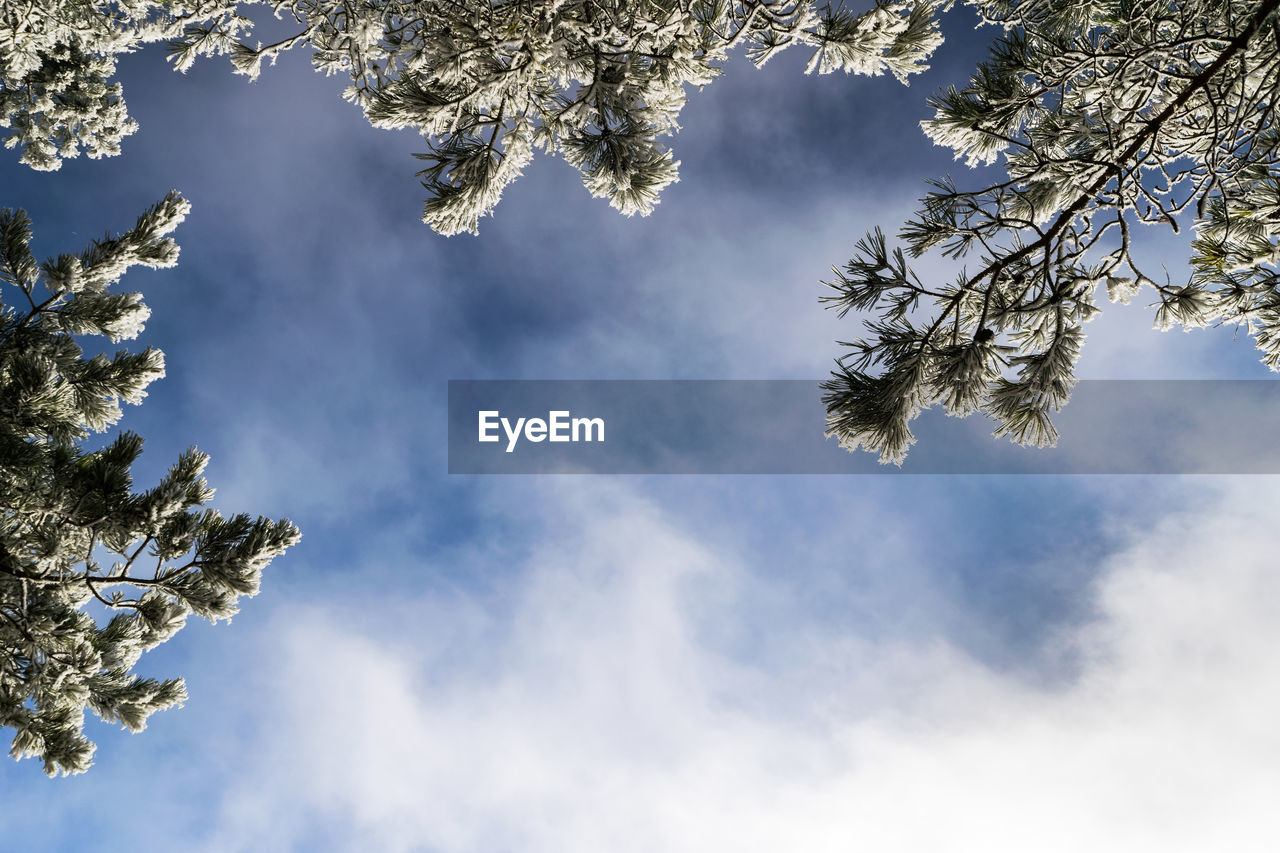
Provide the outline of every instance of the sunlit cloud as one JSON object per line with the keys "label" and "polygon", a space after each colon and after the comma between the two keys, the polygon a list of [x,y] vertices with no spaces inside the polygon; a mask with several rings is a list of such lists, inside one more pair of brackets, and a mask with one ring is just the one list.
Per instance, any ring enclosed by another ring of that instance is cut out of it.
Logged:
{"label": "sunlit cloud", "polygon": [[209,849],[258,849],[264,838],[288,844],[299,826],[335,826],[335,849],[478,851],[501,850],[1150,850],[1257,849],[1278,826],[1267,803],[1280,780],[1280,738],[1271,722],[1280,708],[1273,656],[1280,633],[1273,616],[1280,584],[1266,557],[1278,543],[1266,518],[1276,510],[1264,488],[1232,486],[1197,509],[1168,518],[1108,556],[1093,591],[1097,616],[1055,639],[1079,652],[1080,670],[1068,683],[1045,687],[984,664],[941,637],[869,639],[854,626],[770,625],[791,653],[766,664],[730,655],[706,639],[726,622],[751,623],[751,609],[726,607],[726,591],[754,583],[743,554],[719,554],[659,508],[619,488],[563,489],[545,508],[554,517],[591,519],[589,526],[554,522],[517,570],[501,603],[460,594],[387,604],[376,620],[328,607],[282,608],[275,623],[284,657],[263,716],[247,739],[248,760],[221,802],[228,824]]}

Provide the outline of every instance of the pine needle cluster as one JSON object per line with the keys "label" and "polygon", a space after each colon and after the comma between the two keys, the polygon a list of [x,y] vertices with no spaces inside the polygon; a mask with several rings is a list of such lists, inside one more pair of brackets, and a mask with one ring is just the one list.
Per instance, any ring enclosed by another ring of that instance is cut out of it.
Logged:
{"label": "pine needle cluster", "polygon": [[[940,402],[952,416],[982,411],[997,422],[996,434],[1039,447],[1057,440],[1050,416],[1069,400],[1085,324],[1097,311],[1097,294],[1126,304],[1139,291],[1154,293],[1157,328],[1239,323],[1253,333],[1269,367],[1280,369],[1280,137],[1276,122],[1280,90],[1280,0],[1095,0],[1066,4],[1050,0],[978,0],[972,5],[1002,33],[965,88],[950,88],[931,99],[936,115],[922,124],[927,135],[970,165],[1003,164],[1003,178],[975,191],[961,191],[951,179],[935,180],[918,213],[898,234],[906,249],[890,249],[879,230],[858,244],[855,257],[836,276],[828,302],[840,312],[871,311],[866,337],[850,342],[825,388],[829,430],[845,447],[878,452],[882,462],[901,464],[914,439],[908,423],[923,410]],[[1142,268],[1132,252],[1135,230],[1142,225],[1193,227],[1193,275],[1179,284]],[[970,263],[951,281],[923,280],[908,262],[930,253]]]}
{"label": "pine needle cluster", "polygon": [[[372,0],[356,3],[328,0],[122,0],[106,6],[81,0],[35,4],[0,0],[0,127],[12,127],[5,145],[23,148],[23,161],[37,169],[54,169],[83,150],[93,157],[115,154],[136,125],[127,113],[119,84],[110,82],[118,55],[155,41],[166,41],[174,67],[185,72],[201,56],[227,54],[236,72],[254,79],[286,50],[310,48],[315,69],[350,79],[345,94],[377,128],[413,128],[426,138],[425,166],[418,174],[428,193],[422,219],[440,234],[476,233],[479,219],[493,211],[505,187],[520,175],[538,149],[560,155],[581,172],[585,188],[626,215],[650,213],[663,189],[678,179],[678,163],[660,139],[675,131],[688,86],[703,87],[718,75],[730,49],[740,45],[758,66],[790,45],[805,45],[814,51],[809,71],[893,75],[902,80],[918,72],[941,39],[930,0],[880,0],[862,13],[802,0]],[[296,32],[271,44],[249,43],[254,8],[296,23]]]}
{"label": "pine needle cluster", "polygon": [[86,710],[134,731],[143,729],[150,713],[182,703],[186,697],[183,680],[142,678],[131,671],[143,653],[174,635],[192,613],[214,622],[232,617],[240,597],[255,595],[266,563],[300,539],[298,529],[288,521],[223,515],[206,506],[214,494],[201,476],[209,457],[191,447],[155,487],[135,493],[130,470],[142,450],[143,439],[127,431],[101,449],[86,451],[81,443],[119,421],[122,402],[140,403],[149,384],[164,374],[163,354],[155,349],[86,357],[76,337],[98,335],[115,342],[136,338],[149,314],[138,293],[113,293],[110,289],[130,266],[167,267],[175,265],[179,249],[168,235],[182,221],[190,206],[175,192],[143,214],[131,231],[95,242],[83,252],[37,263],[30,250],[31,223],[23,211],[0,210],[0,725],[15,729],[10,756],[40,758],[48,775],[84,772],[95,750],[83,731]]}

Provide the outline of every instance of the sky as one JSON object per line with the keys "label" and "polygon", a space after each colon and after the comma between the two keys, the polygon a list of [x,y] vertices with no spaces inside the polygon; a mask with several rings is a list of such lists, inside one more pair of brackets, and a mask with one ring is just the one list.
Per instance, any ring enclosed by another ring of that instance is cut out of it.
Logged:
{"label": "sky", "polygon": [[[821,281],[869,227],[897,228],[932,175],[977,178],[919,132],[928,93],[967,76],[981,41],[955,16],[931,72],[905,89],[889,78],[805,77],[799,52],[755,70],[737,56],[721,80],[691,95],[673,145],[682,173],[650,217],[626,219],[587,193],[564,162],[538,156],[474,236],[438,237],[421,224],[415,135],[374,130],[301,55],[287,56],[252,85],[211,59],[178,76],[153,49],[124,58],[118,75],[139,130],[116,159],[71,161],[49,174],[0,158],[0,204],[29,211],[37,257],[79,250],[177,188],[192,202],[176,269],[129,271],[121,286],[143,292],[153,316],[136,345],[164,349],[169,372],[119,424],[148,439],[134,482],[148,486],[192,443],[209,453],[218,509],[294,519],[304,539],[266,570],[262,591],[228,625],[195,622],[141,660],[140,674],[185,677],[191,698],[135,735],[91,721],[97,760],[85,775],[47,780],[33,761],[0,763],[0,807],[8,850],[551,852],[556,851],[1263,851],[1280,828],[1280,675],[1276,671],[1280,497],[1268,476],[466,476],[446,473],[447,381],[461,379],[822,379],[858,324],[821,309]],[[1092,322],[1078,374],[1091,379],[1270,379],[1250,342],[1228,330],[1156,333],[1141,298]],[[1153,230],[1143,247],[1162,258],[1185,258],[1186,244]]]}

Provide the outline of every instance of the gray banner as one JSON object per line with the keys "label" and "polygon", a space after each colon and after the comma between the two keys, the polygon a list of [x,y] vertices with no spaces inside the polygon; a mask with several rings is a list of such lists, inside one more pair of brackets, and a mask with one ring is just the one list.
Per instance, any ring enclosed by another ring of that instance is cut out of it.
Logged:
{"label": "gray banner", "polygon": [[449,474],[1277,474],[1280,464],[1280,382],[1260,380],[1083,380],[1076,386],[1069,404],[1053,418],[1060,435],[1056,448],[1025,448],[991,436],[994,424],[983,417],[947,418],[939,407],[925,413],[911,425],[917,440],[902,467],[879,465],[873,453],[849,453],[824,436],[825,415],[818,380],[452,380],[448,387]]}

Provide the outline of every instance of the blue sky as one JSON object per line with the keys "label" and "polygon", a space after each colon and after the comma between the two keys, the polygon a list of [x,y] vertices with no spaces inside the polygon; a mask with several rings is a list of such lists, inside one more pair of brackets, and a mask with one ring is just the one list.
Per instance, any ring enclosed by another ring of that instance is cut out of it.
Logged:
{"label": "blue sky", "polygon": [[[313,851],[1261,850],[1278,825],[1280,683],[1273,669],[1280,585],[1271,566],[1280,506],[1266,477],[464,477],[445,474],[446,380],[490,378],[821,378],[855,325],[819,308],[820,281],[876,223],[891,231],[912,209],[926,176],[966,171],[918,132],[926,94],[972,67],[972,39],[951,37],[927,79],[804,78],[798,53],[754,71],[738,58],[723,79],[691,97],[674,147],[682,175],[650,218],[624,219],[585,192],[572,168],[540,156],[473,237],[438,238],[420,224],[414,136],[375,130],[297,55],[248,84],[215,60],[176,76],[153,49],[125,59],[119,74],[139,130],[114,160],[77,160],[44,174],[0,160],[1,205],[27,208],[39,257],[77,250],[178,187],[192,203],[176,270],[130,272],[123,285],[144,292],[153,317],[139,342],[165,350],[169,373],[121,423],[149,440],[136,482],[149,484],[191,443],[210,453],[218,508],[293,518],[305,533],[230,625],[192,624],[139,665],[149,675],[185,675],[191,699],[134,736],[94,722],[97,764],[83,776],[48,781],[33,762],[0,764],[0,809],[13,850]],[[1268,378],[1250,343],[1226,331],[1158,334],[1140,305],[1108,307],[1092,326],[1079,373],[1089,378]],[[1150,252],[1182,258],[1184,245],[1152,231]]]}

